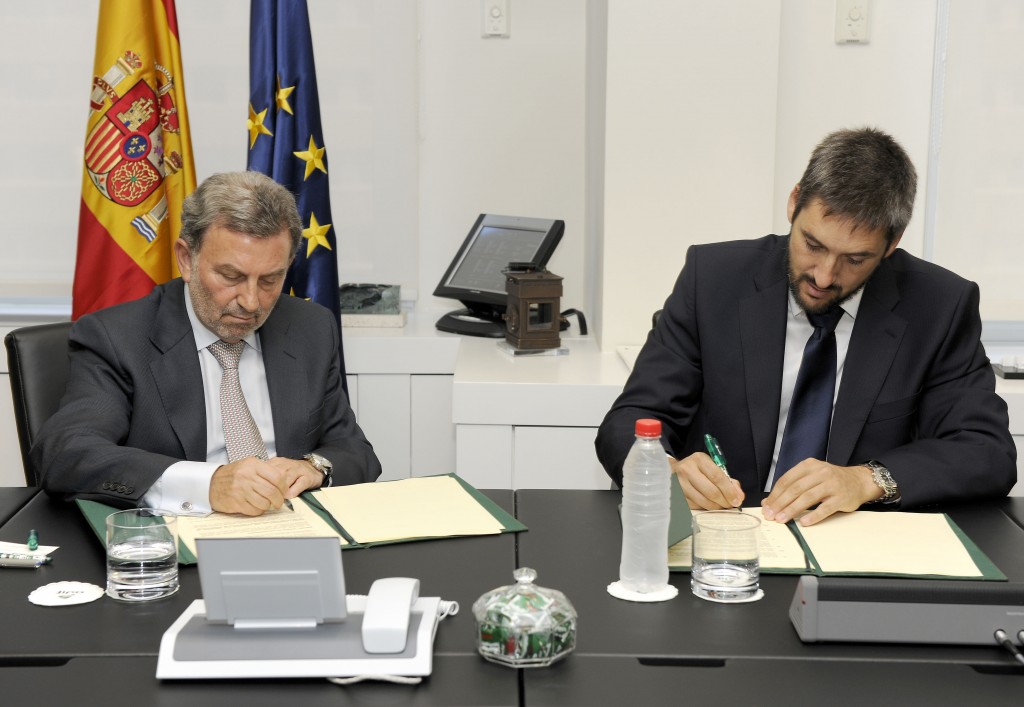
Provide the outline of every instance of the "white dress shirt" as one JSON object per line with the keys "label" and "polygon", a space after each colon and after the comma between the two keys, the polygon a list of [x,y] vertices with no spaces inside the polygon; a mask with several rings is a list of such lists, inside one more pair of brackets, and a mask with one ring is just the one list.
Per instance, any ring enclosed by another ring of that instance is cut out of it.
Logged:
{"label": "white dress shirt", "polygon": [[[185,304],[193,333],[204,386],[207,452],[205,462],[181,461],[171,465],[144,495],[143,500],[148,507],[159,508],[185,514],[206,514],[212,511],[209,496],[210,479],[218,467],[228,462],[220,402],[222,368],[208,348],[219,338],[201,323],[194,312],[187,282],[184,288]],[[244,339],[246,343],[238,365],[240,383],[247,405],[260,431],[269,457],[274,457],[276,453],[273,419],[259,334],[252,332]]]}
{"label": "white dress shirt", "polygon": [[[790,291],[789,298],[785,351],[778,426],[771,467],[764,491],[770,491],[775,477],[775,469],[797,378],[802,360],[804,348],[814,328]],[[837,362],[836,385],[833,400],[833,406],[840,387],[845,361],[857,314],[863,293],[863,287],[841,306],[844,312],[835,329]]]}

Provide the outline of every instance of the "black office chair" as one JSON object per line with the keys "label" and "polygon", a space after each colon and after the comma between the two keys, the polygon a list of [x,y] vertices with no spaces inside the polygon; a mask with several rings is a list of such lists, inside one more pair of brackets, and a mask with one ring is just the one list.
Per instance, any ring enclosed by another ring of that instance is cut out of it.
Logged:
{"label": "black office chair", "polygon": [[69,370],[68,341],[71,321],[19,328],[11,332],[5,337],[15,416],[27,486],[39,486],[40,474],[30,464],[29,452],[42,425],[56,411],[65,390]]}

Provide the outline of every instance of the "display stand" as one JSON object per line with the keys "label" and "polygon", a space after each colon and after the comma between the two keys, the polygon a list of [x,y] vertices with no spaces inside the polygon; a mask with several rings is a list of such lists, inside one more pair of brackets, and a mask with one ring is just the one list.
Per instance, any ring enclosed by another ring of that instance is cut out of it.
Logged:
{"label": "display stand", "polygon": [[366,602],[366,596],[348,595],[347,600],[348,617],[343,622],[321,624],[313,628],[279,629],[239,629],[227,624],[206,621],[204,600],[195,600],[164,634],[161,641],[156,678],[163,679],[291,678],[329,677],[353,677],[366,675],[427,676],[432,670],[433,642],[439,615],[440,599],[436,597],[421,597],[413,604],[407,644],[404,652],[393,654],[368,654],[363,649],[361,635],[362,620]]}

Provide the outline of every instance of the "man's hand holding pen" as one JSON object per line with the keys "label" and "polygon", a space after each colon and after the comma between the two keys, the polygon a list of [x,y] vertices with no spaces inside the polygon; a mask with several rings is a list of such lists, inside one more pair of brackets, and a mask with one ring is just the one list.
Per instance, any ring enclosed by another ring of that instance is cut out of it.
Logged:
{"label": "man's hand holding pen", "polygon": [[739,482],[731,478],[725,470],[718,466],[707,453],[697,452],[679,461],[670,456],[670,465],[677,478],[691,508],[708,510],[737,508],[741,506],[745,497]]}

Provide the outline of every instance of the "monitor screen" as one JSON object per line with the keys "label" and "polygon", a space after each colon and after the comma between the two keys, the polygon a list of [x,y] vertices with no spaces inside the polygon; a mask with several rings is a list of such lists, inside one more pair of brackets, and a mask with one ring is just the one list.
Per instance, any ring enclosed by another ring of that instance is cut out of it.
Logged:
{"label": "monitor screen", "polygon": [[477,219],[435,291],[433,295],[458,299],[467,308],[447,314],[436,324],[439,329],[455,333],[494,337],[504,337],[504,325],[500,316],[505,312],[507,299],[504,272],[512,262],[539,269],[544,267],[564,233],[564,221],[556,220],[481,214]]}

